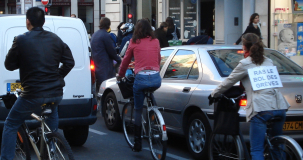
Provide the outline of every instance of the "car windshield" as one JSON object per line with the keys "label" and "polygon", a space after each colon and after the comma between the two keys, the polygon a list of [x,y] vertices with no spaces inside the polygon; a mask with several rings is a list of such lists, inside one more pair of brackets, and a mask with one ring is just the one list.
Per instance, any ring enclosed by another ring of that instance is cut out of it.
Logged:
{"label": "car windshield", "polygon": [[[244,58],[244,54],[242,50],[234,49],[226,49],[222,50],[209,50],[208,52],[210,55],[220,73],[222,77],[226,77],[230,75],[234,68],[238,65],[239,61],[243,59]],[[303,75],[303,69],[296,64],[292,61],[278,52],[273,50],[264,50],[265,54],[265,56],[271,59],[276,67],[280,75]]]}

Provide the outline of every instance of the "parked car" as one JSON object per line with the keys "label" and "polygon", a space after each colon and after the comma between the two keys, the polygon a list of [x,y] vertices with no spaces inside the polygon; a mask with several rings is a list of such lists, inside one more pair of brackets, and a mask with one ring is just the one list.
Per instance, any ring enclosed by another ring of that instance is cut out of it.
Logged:
{"label": "parked car", "polygon": [[[232,71],[236,67],[240,60],[244,58],[244,54],[241,46],[213,45],[193,45],[189,46],[177,46],[165,48],[161,50],[161,69],[160,74],[162,78],[162,85],[154,94],[158,106],[164,107],[163,115],[168,132],[174,133],[185,136],[188,148],[192,155],[196,158],[206,157],[207,153],[207,145],[210,139],[210,135],[212,131],[214,106],[209,106],[207,97]],[[296,139],[302,139],[303,129],[303,106],[301,102],[303,93],[303,69],[291,60],[275,50],[269,49],[265,49],[265,55],[271,59],[278,70],[284,87],[279,89],[283,94],[291,106],[287,113],[287,117],[284,128],[286,134]],[[128,100],[123,98],[117,84],[115,77],[102,83],[99,92],[99,96],[102,103],[102,111],[107,127],[111,130],[120,128],[121,120],[121,111],[123,106]],[[249,125],[246,121],[244,108],[239,109],[241,123],[241,127],[244,137],[248,138],[249,132]]]}
{"label": "parked car", "polygon": [[[79,146],[84,144],[87,139],[89,131],[89,126],[95,123],[97,119],[96,115],[97,111],[96,99],[92,96],[94,83],[94,71],[90,68],[91,62],[90,44],[89,42],[86,29],[81,19],[53,16],[46,16],[45,23],[43,29],[54,33],[60,37],[70,48],[75,61],[75,66],[65,78],[65,86],[63,89],[63,99],[58,107],[59,121],[59,128],[63,129],[64,135],[70,145],[74,145]],[[12,45],[14,37],[24,33],[28,31],[25,22],[26,18],[25,15],[0,15],[0,71],[1,74],[0,79],[0,95],[2,95],[13,91],[17,88],[21,87],[19,75],[19,70],[11,71],[6,70],[4,66],[5,57]],[[1,135],[4,123],[9,111],[4,106],[4,104],[1,99],[0,104],[0,133]],[[29,116],[27,122],[28,125],[32,127],[39,127],[39,122],[34,120]],[[37,109],[36,114],[40,115],[42,109]]]}

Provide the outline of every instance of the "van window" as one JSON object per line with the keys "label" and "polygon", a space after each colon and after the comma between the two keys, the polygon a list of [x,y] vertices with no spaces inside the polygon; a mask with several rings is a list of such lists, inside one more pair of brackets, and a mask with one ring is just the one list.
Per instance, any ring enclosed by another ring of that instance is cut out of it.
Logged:
{"label": "van window", "polygon": [[[85,41],[87,40],[82,39],[82,37],[79,31],[73,28],[68,28],[60,27],[62,28],[58,28],[57,33],[58,36],[68,45],[71,50],[75,63],[74,69],[81,68],[84,66],[85,58],[84,54],[83,41],[87,42]],[[87,47],[86,49],[88,49]]]}
{"label": "van window", "polygon": [[3,38],[5,38],[4,42],[6,43],[5,46],[6,46],[5,55],[7,54],[9,50],[12,46],[14,38],[15,37],[28,31],[26,27],[24,26],[16,26],[18,27],[13,27],[8,29],[5,33],[5,37]]}
{"label": "van window", "polygon": [[[222,77],[226,77],[230,75],[230,74],[233,70],[244,57],[243,53],[238,50],[230,50],[226,49],[224,50],[212,50],[208,51],[219,72]],[[289,59],[278,52],[274,50],[264,50],[265,56],[269,58],[273,61],[274,66],[276,66],[278,71],[280,75],[303,75],[303,69]]]}

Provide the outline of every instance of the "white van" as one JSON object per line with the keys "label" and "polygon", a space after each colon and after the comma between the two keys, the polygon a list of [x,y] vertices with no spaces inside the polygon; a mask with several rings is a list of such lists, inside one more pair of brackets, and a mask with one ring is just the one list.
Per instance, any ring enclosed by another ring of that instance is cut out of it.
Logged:
{"label": "white van", "polygon": [[[94,70],[91,70],[91,63],[93,64],[91,60],[90,45],[86,29],[82,20],[75,18],[52,16],[47,16],[43,28],[48,31],[55,33],[68,45],[72,52],[75,62],[75,66],[65,78],[65,86],[63,90],[63,99],[58,108],[59,116],[59,128],[63,129],[66,138],[70,144],[79,146],[85,144],[89,131],[89,125],[94,124],[97,119],[96,115],[97,111],[96,101],[93,94],[93,86],[95,80],[94,75]],[[16,86],[20,86],[19,74],[19,70],[11,71],[6,70],[4,64],[5,58],[12,45],[14,37],[29,31],[26,29],[26,19],[25,15],[0,15],[0,75],[0,95],[2,95],[15,90]],[[10,111],[6,109],[2,100],[0,103],[0,130],[2,130],[5,119]],[[29,117],[27,121],[28,125],[34,127],[38,126],[37,122]],[[35,112],[40,115],[40,109]]]}

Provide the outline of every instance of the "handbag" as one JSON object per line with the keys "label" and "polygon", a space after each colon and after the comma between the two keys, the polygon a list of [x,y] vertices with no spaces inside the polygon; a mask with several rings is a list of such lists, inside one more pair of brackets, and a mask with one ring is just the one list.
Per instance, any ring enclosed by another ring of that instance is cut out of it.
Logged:
{"label": "handbag", "polygon": [[[214,134],[235,135],[239,135],[239,115],[238,111],[240,107],[239,104],[239,99],[234,102],[232,100],[224,98],[222,98],[215,104],[214,119],[214,127],[213,132]],[[230,89],[226,91],[223,95],[229,98],[235,98],[239,96],[243,93],[243,89],[235,86]]]}
{"label": "handbag", "polygon": [[171,33],[173,37],[172,41],[173,40],[178,40],[178,37],[176,31],[177,29],[175,25],[175,29],[174,32]]}
{"label": "handbag", "polygon": [[123,78],[122,80],[118,82],[118,85],[122,95],[124,99],[127,99],[133,97],[133,88],[134,78]]}

